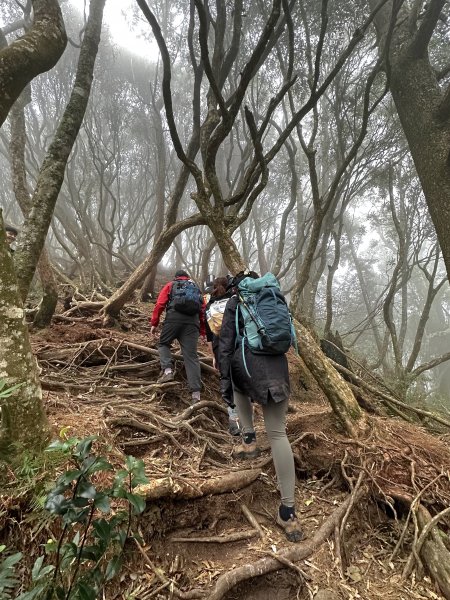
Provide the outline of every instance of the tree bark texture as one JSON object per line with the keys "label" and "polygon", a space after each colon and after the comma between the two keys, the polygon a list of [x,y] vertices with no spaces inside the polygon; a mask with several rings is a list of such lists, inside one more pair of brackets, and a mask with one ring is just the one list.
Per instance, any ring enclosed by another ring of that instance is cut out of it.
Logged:
{"label": "tree bark texture", "polygon": [[[24,105],[30,100],[31,94],[22,94],[11,110],[10,119],[11,131],[10,152],[14,193],[17,201],[24,216],[28,216],[30,211],[31,199],[27,184],[25,164],[26,129],[24,111]],[[41,328],[46,327],[50,322],[56,308],[58,298],[56,281],[47,251],[44,246],[37,266],[42,288],[42,298],[38,312],[34,319],[34,326]]]}
{"label": "tree bark texture", "polygon": [[196,214],[191,217],[177,223],[168,228],[165,228],[154,244],[151,252],[148,257],[144,260],[121,287],[114,293],[104,305],[103,312],[106,317],[116,317],[127,300],[136,288],[143,282],[145,278],[158,264],[177,236],[186,229],[195,225],[203,225],[204,221],[200,214]]}
{"label": "tree bark texture", "polygon": [[15,259],[21,297],[26,298],[47,234],[64,177],[67,161],[71,152],[83,120],[90,94],[94,68],[100,38],[105,0],[91,0],[89,16],[81,48],[75,81],[69,101],[40,171],[36,187],[32,200],[32,208],[19,237],[17,254]]}
{"label": "tree bark texture", "polygon": [[[447,600],[450,600],[450,553],[444,543],[445,534],[439,531],[438,527],[433,527],[425,540],[420,551],[421,556],[434,581],[437,583],[442,594]],[[417,519],[421,533],[431,520],[431,516],[427,509],[423,506],[419,505],[417,513]]]}
{"label": "tree bark texture", "polygon": [[25,449],[32,453],[43,446],[48,436],[48,425],[42,403],[42,393],[39,381],[37,365],[30,346],[27,327],[24,321],[24,311],[18,291],[12,256],[6,243],[2,216],[0,210],[0,380],[6,381],[7,386],[20,385],[10,397],[1,399],[0,459],[7,460],[14,456],[10,444],[14,444],[15,452]]}
{"label": "tree bark texture", "polygon": [[204,480],[200,480],[166,477],[153,479],[150,483],[139,486],[135,491],[146,498],[147,501],[154,500],[164,497],[189,499],[196,498],[212,494],[220,494],[230,492],[237,491],[251,484],[258,478],[261,473],[261,469],[251,469],[227,473],[223,476],[214,478],[210,477]]}
{"label": "tree bark texture", "polygon": [[[412,12],[404,10],[395,29],[390,48],[389,60],[390,66],[390,89],[422,187],[430,214],[437,233],[448,275],[450,276],[450,204],[448,200],[450,195],[450,114],[445,110],[449,104],[449,94],[444,94],[440,88],[435,71],[430,63],[428,52],[428,44],[438,21],[440,12],[445,2],[440,0],[425,5],[425,15],[413,22]],[[375,18],[380,53],[386,40],[392,2],[388,2]],[[376,0],[371,0],[372,7],[376,4]]]}
{"label": "tree bark texture", "polygon": [[32,26],[25,34],[0,51],[0,127],[5,120],[11,107],[27,84],[40,73],[50,70],[57,62],[64,50],[67,42],[67,38],[58,0],[32,0],[34,15],[34,21]]}
{"label": "tree bark texture", "polygon": [[296,322],[299,353],[306,365],[329,400],[333,410],[347,434],[353,438],[357,438],[366,430],[366,421],[365,414],[361,409],[349,386],[329,362],[314,339],[313,335],[302,325]]}

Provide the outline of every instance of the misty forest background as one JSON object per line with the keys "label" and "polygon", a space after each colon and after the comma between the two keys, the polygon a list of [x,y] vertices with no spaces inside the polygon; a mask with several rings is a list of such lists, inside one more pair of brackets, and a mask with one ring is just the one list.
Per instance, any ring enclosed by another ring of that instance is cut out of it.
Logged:
{"label": "misty forest background", "polygon": [[[447,275],[435,229],[389,87],[389,74],[373,25],[366,26],[370,8],[363,2],[283,1],[283,32],[265,49],[236,109],[235,120],[214,155],[215,179],[224,199],[223,218],[244,264],[262,274],[271,270],[279,279],[293,311],[325,338],[338,332],[344,346],[368,369],[379,373],[404,400],[445,410],[450,409],[450,296]],[[123,16],[137,36],[153,41],[147,57],[113,38],[104,23],[87,109],[69,159],[44,247],[59,284],[73,284],[83,295],[94,289],[105,298],[117,291],[154,248],[159,236],[170,224],[186,222],[158,262],[159,278],[153,267],[139,283],[141,300],[153,297],[175,268],[185,268],[199,283],[228,272],[236,262],[224,255],[210,226],[197,219],[194,176],[180,185],[181,162],[170,131],[163,94],[163,64],[148,20],[137,5],[131,5]],[[44,160],[71,95],[89,7],[65,1],[61,5],[69,42],[54,69],[35,77],[22,96],[23,125],[18,120],[18,101],[0,131],[0,203],[5,223],[22,228],[24,217],[18,203],[14,169],[14,142],[23,131],[26,194],[32,199]],[[211,106],[211,77],[200,74],[198,29],[193,2],[152,2],[170,60],[173,121],[183,148],[191,149],[193,131]],[[211,67],[227,60],[211,39],[220,35],[229,55],[237,10],[241,20],[240,44],[220,85],[230,108],[246,65],[272,8],[268,2],[238,2],[233,9],[217,1],[204,12],[210,34]],[[444,13],[436,19],[428,50],[440,86],[445,89],[448,27]],[[30,25],[30,6],[8,1],[0,6],[0,18],[6,43],[10,43]],[[239,189],[256,154],[271,152],[283,134],[284,138],[266,163],[267,181],[253,197],[239,197]],[[396,2],[393,10],[415,11],[416,27],[428,16],[422,2]],[[295,115],[334,69],[333,79],[284,136]],[[37,304],[45,286],[35,276],[28,306]],[[191,153],[207,173],[208,159],[203,147]],[[26,229],[19,234],[17,257],[27,235]],[[227,27],[220,33],[220,19],[227,17]],[[201,115],[193,114],[196,96]],[[178,195],[177,206],[173,216],[173,198]],[[277,101],[271,113],[268,108],[275,97]]]}

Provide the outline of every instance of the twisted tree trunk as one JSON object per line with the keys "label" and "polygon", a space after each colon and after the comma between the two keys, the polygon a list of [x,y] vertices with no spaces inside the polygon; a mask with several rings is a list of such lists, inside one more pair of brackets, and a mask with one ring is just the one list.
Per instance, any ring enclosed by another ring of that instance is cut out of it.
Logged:
{"label": "twisted tree trunk", "polygon": [[32,0],[34,15],[34,21],[32,26],[23,37],[19,38],[0,51],[0,127],[5,120],[11,107],[22,91],[31,80],[39,74],[52,68],[57,62],[64,50],[67,42],[66,34],[58,0]]}
{"label": "twisted tree trunk", "polygon": [[32,453],[42,448],[48,437],[48,424],[42,404],[42,393],[38,375],[37,363],[32,353],[26,325],[24,321],[24,312],[17,286],[12,256],[6,243],[1,209],[0,212],[0,349],[0,382],[6,382],[7,387],[18,386],[9,397],[0,398],[1,416],[0,441],[0,460],[9,460],[25,449]]}
{"label": "twisted tree trunk", "polygon": [[18,240],[18,247],[15,258],[18,281],[22,299],[26,298],[40,256],[42,251],[64,177],[66,165],[82,123],[90,94],[96,57],[100,38],[105,0],[91,0],[89,16],[81,48],[75,81],[69,101],[40,171],[36,187],[32,199],[32,208]]}

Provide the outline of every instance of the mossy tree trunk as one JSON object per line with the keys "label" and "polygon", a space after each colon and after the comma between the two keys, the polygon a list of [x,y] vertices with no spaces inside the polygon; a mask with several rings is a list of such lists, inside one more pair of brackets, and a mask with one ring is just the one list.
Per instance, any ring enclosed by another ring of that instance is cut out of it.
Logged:
{"label": "mossy tree trunk", "polygon": [[31,349],[27,327],[24,321],[24,312],[15,274],[12,255],[6,243],[2,214],[0,209],[0,380],[4,380],[7,386],[20,385],[10,397],[1,399],[0,460],[10,460],[25,450],[32,454],[42,449],[49,436],[49,429],[42,403],[42,393],[39,381],[37,364]]}
{"label": "mossy tree trunk", "polygon": [[316,342],[312,334],[301,323],[295,322],[298,339],[299,354],[314,377],[330,403],[333,410],[347,434],[353,438],[359,437],[366,429],[366,414],[360,407],[350,388],[345,381],[329,362]]}
{"label": "mossy tree trunk", "polygon": [[[422,187],[428,208],[435,227],[448,275],[450,276],[450,173],[449,165],[450,147],[450,85],[442,90],[439,81],[439,70],[431,63],[428,48],[441,18],[445,20],[445,0],[432,0],[423,4],[423,9],[419,10],[423,3],[413,3],[411,8],[404,3],[399,14],[397,25],[392,36],[389,55],[390,89]],[[380,52],[388,39],[390,14],[394,3],[390,0],[383,7],[376,16],[375,21]],[[436,39],[434,45],[445,44],[445,35],[442,40]],[[369,0],[372,6],[377,5],[377,0]]]}
{"label": "mossy tree trunk", "polygon": [[[31,196],[27,184],[25,162],[26,130],[24,107],[31,99],[31,94],[24,92],[12,108],[10,114],[11,135],[10,148],[13,187],[16,199],[24,216],[29,215],[31,203]],[[42,299],[33,323],[36,327],[43,328],[50,324],[53,315],[57,304],[58,296],[57,285],[46,247],[44,247],[37,266],[42,289]]]}
{"label": "mossy tree trunk", "polygon": [[64,50],[67,42],[66,34],[58,0],[31,0],[34,16],[33,24],[25,34],[0,51],[0,127],[5,120],[11,107],[29,82],[39,74],[52,68],[57,62]]}
{"label": "mossy tree trunk", "polygon": [[195,214],[164,229],[158,237],[153,246],[152,250],[148,256],[139,266],[119,289],[108,299],[103,308],[103,312],[105,316],[105,323],[117,316],[125,303],[133,292],[144,280],[151,271],[155,269],[177,236],[185,230],[193,226],[205,224],[200,214]]}

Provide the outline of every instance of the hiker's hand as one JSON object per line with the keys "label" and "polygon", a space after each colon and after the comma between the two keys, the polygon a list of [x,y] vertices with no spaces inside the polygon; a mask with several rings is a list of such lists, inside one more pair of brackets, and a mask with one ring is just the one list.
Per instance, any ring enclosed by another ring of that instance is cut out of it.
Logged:
{"label": "hiker's hand", "polygon": [[153,326],[155,325],[151,326],[151,328],[150,332],[152,335],[156,334],[158,326]]}
{"label": "hiker's hand", "polygon": [[223,399],[230,408],[234,408],[235,406],[233,398],[233,391],[231,381],[230,379],[220,379],[220,386],[221,394]]}

